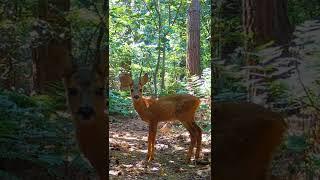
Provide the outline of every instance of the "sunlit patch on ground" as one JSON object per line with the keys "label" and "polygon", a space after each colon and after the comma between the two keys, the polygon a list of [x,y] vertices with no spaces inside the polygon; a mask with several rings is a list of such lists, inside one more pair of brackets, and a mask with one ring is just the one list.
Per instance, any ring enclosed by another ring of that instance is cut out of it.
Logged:
{"label": "sunlit patch on ground", "polygon": [[[145,162],[147,151],[147,142],[148,128],[147,124],[142,121],[138,118],[126,119],[119,117],[110,117],[109,136],[109,155],[110,159],[109,168],[109,175],[110,179],[134,179],[138,178],[149,179],[211,179],[211,165],[202,165],[196,164],[194,160],[189,164],[185,163],[186,153],[190,143],[189,134],[186,129],[174,126],[171,126],[169,131],[163,132],[159,130],[163,125],[163,124],[158,125],[158,130],[156,143],[155,160],[149,163]],[[211,157],[211,135],[203,133],[202,138],[202,157],[208,161]],[[112,118],[117,120],[113,123]]]}

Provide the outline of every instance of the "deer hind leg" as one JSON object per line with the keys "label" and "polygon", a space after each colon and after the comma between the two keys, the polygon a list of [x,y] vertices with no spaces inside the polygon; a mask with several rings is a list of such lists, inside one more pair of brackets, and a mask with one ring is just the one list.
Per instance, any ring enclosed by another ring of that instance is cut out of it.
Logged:
{"label": "deer hind leg", "polygon": [[196,150],[195,159],[198,160],[200,156],[201,151],[202,135],[202,131],[200,127],[193,121],[192,124],[194,128],[196,131]]}
{"label": "deer hind leg", "polygon": [[154,148],[156,135],[157,129],[157,123],[150,123],[149,126],[148,144],[148,152],[146,160],[149,162],[150,161],[154,159]]}
{"label": "deer hind leg", "polygon": [[196,132],[191,122],[190,124],[190,121],[184,121],[186,122],[182,122],[182,123],[187,130],[189,131],[191,142],[191,144],[190,144],[187,156],[187,163],[189,163],[191,159],[191,157],[193,154],[194,149],[196,142]]}

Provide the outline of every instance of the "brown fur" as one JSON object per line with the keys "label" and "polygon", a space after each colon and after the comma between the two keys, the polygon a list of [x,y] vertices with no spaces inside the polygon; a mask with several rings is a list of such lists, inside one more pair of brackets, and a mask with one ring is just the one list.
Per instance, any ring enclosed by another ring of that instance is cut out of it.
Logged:
{"label": "brown fur", "polygon": [[131,96],[133,100],[133,104],[135,109],[140,116],[143,121],[149,123],[148,149],[147,160],[150,161],[154,158],[154,151],[155,141],[157,130],[157,126],[158,122],[167,121],[179,120],[186,128],[190,132],[191,144],[188,151],[187,160],[189,162],[193,154],[193,150],[196,145],[196,151],[195,158],[198,159],[200,155],[201,147],[201,140],[202,132],[199,126],[196,125],[195,120],[195,113],[197,108],[199,107],[200,101],[197,97],[191,95],[185,94],[179,94],[157,98],[159,99],[143,97],[142,92],[143,85],[147,83],[148,79],[147,74],[137,81],[139,82],[133,82],[129,74],[120,74],[120,80],[122,89],[127,87],[131,89]]}
{"label": "brown fur", "polygon": [[215,165],[213,169],[214,173],[213,178],[215,180],[268,180],[267,173],[272,157],[272,153],[281,142],[283,134],[286,128],[286,124],[280,114],[273,112],[255,104],[249,103],[216,103],[214,106],[214,144],[213,157]]}
{"label": "brown fur", "polygon": [[[71,67],[64,77],[64,81],[67,93],[68,104],[74,121],[76,132],[76,136],[80,150],[96,170],[101,180],[107,179],[107,166],[108,162],[107,160],[108,156],[107,151],[108,146],[107,143],[107,127],[106,118],[104,112],[106,106],[104,92],[104,75],[99,71],[97,67],[85,67],[83,68]],[[86,110],[81,110],[84,106]]]}

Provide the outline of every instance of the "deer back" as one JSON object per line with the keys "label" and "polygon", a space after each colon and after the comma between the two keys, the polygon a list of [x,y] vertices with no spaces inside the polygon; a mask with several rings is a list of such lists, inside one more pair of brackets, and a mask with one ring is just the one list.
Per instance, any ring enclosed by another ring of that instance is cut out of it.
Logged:
{"label": "deer back", "polygon": [[214,179],[221,180],[229,180],[233,179],[244,180],[263,180],[267,178],[267,172],[272,158],[272,154],[276,148],[281,142],[283,134],[286,128],[286,125],[281,115],[277,113],[273,112],[255,104],[247,103],[218,103],[214,105],[214,127],[215,141],[214,156],[215,168]]}
{"label": "deer back", "polygon": [[162,121],[168,121],[172,120],[181,119],[186,116],[193,116],[200,103],[200,100],[196,97],[191,95],[185,94],[175,94],[177,95],[173,95],[161,97],[157,99],[153,98],[143,98],[143,101],[139,102],[134,102],[134,106],[136,110],[143,119]]}

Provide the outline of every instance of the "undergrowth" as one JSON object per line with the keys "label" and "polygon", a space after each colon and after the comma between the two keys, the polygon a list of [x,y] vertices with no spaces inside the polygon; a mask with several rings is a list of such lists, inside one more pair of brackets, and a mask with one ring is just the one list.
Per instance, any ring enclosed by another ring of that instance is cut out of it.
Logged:
{"label": "undergrowth", "polygon": [[[66,113],[57,111],[57,108],[61,106],[54,98],[47,96],[34,96],[30,97],[16,92],[0,90],[0,179],[15,179],[62,178],[67,177],[66,171],[61,169],[67,168],[80,171],[87,174],[92,171],[79,155],[80,154],[73,138],[74,134],[72,122]],[[36,171],[32,173],[32,169]]]}

